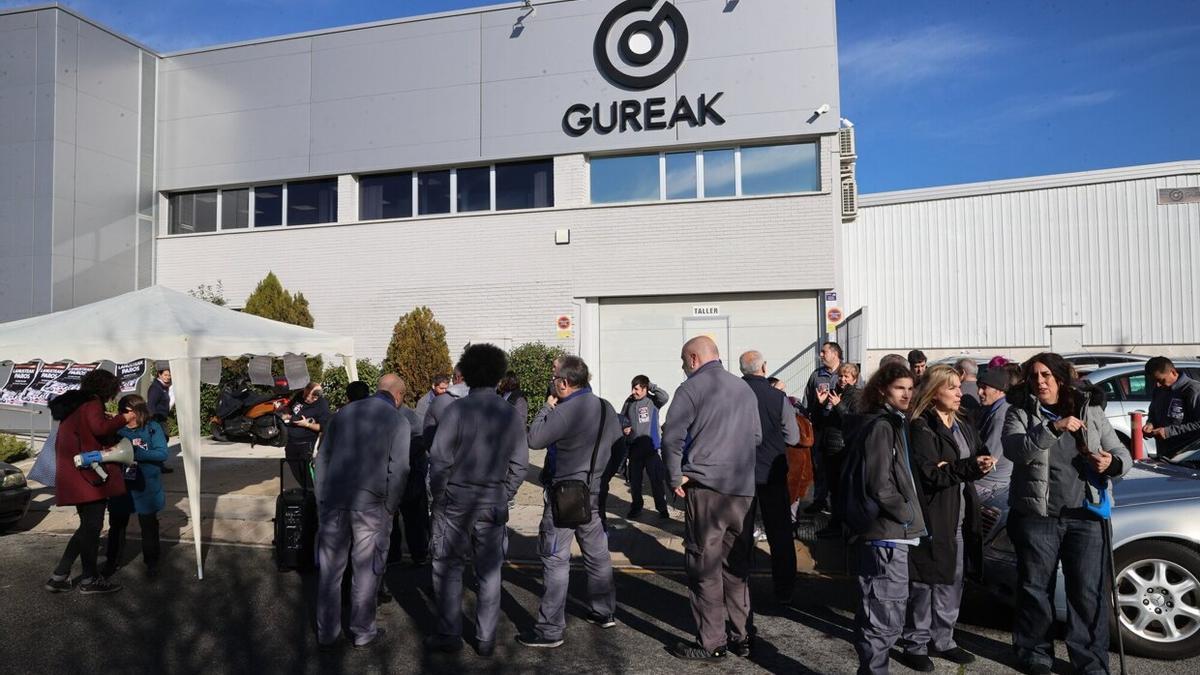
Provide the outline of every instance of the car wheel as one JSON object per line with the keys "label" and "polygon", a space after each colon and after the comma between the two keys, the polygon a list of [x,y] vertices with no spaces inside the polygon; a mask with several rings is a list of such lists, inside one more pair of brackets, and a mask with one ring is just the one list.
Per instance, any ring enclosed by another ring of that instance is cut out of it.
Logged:
{"label": "car wheel", "polygon": [[[1161,541],[1141,541],[1122,547],[1114,556],[1117,574],[1117,597],[1122,635],[1125,647],[1130,653],[1153,658],[1175,660],[1200,655],[1200,554],[1190,548],[1176,543]],[[1116,623],[1114,618],[1110,623],[1110,629]]]}

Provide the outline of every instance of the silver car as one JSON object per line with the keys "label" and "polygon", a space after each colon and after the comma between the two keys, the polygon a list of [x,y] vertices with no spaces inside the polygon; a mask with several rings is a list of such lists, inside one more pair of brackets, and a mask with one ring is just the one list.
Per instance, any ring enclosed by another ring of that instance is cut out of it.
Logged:
{"label": "silver car", "polygon": [[[1114,554],[1122,634],[1127,652],[1155,658],[1180,660],[1200,654],[1200,441],[1168,461],[1156,459],[1138,462],[1113,488],[1115,504],[1112,517]],[[1016,588],[1016,556],[1006,531],[1007,513],[1006,495],[982,506],[984,533],[984,584],[1000,598],[1010,602]],[[1056,608],[1059,620],[1066,620],[1066,605],[1061,571],[1056,588]]]}
{"label": "silver car", "polygon": [[[1144,370],[1144,363],[1129,363],[1099,368],[1087,374],[1085,378],[1103,390],[1107,400],[1105,411],[1110,424],[1127,447],[1132,437],[1131,422],[1131,415],[1134,411],[1147,415],[1153,390],[1153,384],[1146,381]],[[1174,361],[1176,369],[1194,379],[1200,380],[1200,361]],[[1156,456],[1154,439],[1146,439],[1144,447],[1148,456]]]}

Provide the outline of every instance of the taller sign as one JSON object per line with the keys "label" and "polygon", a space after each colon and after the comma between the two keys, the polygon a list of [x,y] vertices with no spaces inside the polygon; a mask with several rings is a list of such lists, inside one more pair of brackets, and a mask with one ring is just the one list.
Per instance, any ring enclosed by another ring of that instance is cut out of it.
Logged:
{"label": "taller sign", "polygon": [[[614,85],[631,90],[647,90],[663,84],[677,71],[687,54],[689,38],[686,20],[673,2],[662,0],[624,0],[603,18],[593,43],[594,60],[600,73]],[[600,133],[669,129],[685,123],[690,126],[720,125],[726,122],[714,107],[723,92],[712,95],[700,94],[694,104],[685,94],[670,106],[666,98],[656,97],[588,104],[578,103],[571,105],[564,114],[561,126],[568,135],[579,137],[591,131]]]}

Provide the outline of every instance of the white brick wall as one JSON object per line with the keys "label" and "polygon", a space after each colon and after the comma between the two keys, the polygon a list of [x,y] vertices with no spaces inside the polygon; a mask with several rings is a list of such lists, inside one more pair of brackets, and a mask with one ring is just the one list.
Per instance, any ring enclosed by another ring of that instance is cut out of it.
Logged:
{"label": "white brick wall", "polygon": [[[429,305],[445,327],[453,355],[470,339],[511,339],[513,344],[534,340],[558,344],[553,320],[560,314],[571,314],[580,327],[575,304],[581,298],[648,295],[811,290],[833,287],[835,261],[832,252],[835,195],[827,192],[813,195],[593,207],[586,205],[587,175],[584,157],[573,155],[555,159],[556,208],[537,211],[419,218],[377,223],[314,226],[161,238],[158,243],[158,283],[183,290],[221,281],[232,304],[239,305],[268,271],[274,271],[288,289],[306,294],[319,329],[355,336],[359,354],[378,360],[383,355],[396,319],[417,305]],[[829,142],[822,143],[822,188],[831,187]],[[571,244],[555,246],[554,230],[571,228]],[[347,201],[340,193],[339,212]]]}

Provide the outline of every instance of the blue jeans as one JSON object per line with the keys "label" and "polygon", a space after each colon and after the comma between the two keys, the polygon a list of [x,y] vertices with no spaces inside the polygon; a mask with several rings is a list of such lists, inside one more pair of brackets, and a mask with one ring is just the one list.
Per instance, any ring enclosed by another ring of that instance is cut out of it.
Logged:
{"label": "blue jeans", "polygon": [[1103,522],[1098,519],[1030,516],[1013,512],[1009,516],[1008,531],[1018,559],[1017,609],[1014,624],[1013,644],[1016,655],[1023,664],[1053,664],[1052,634],[1057,566],[1061,562],[1067,602],[1067,627],[1065,641],[1071,663],[1077,673],[1108,673],[1109,619],[1111,604],[1106,588],[1111,577],[1108,552],[1104,550]]}

